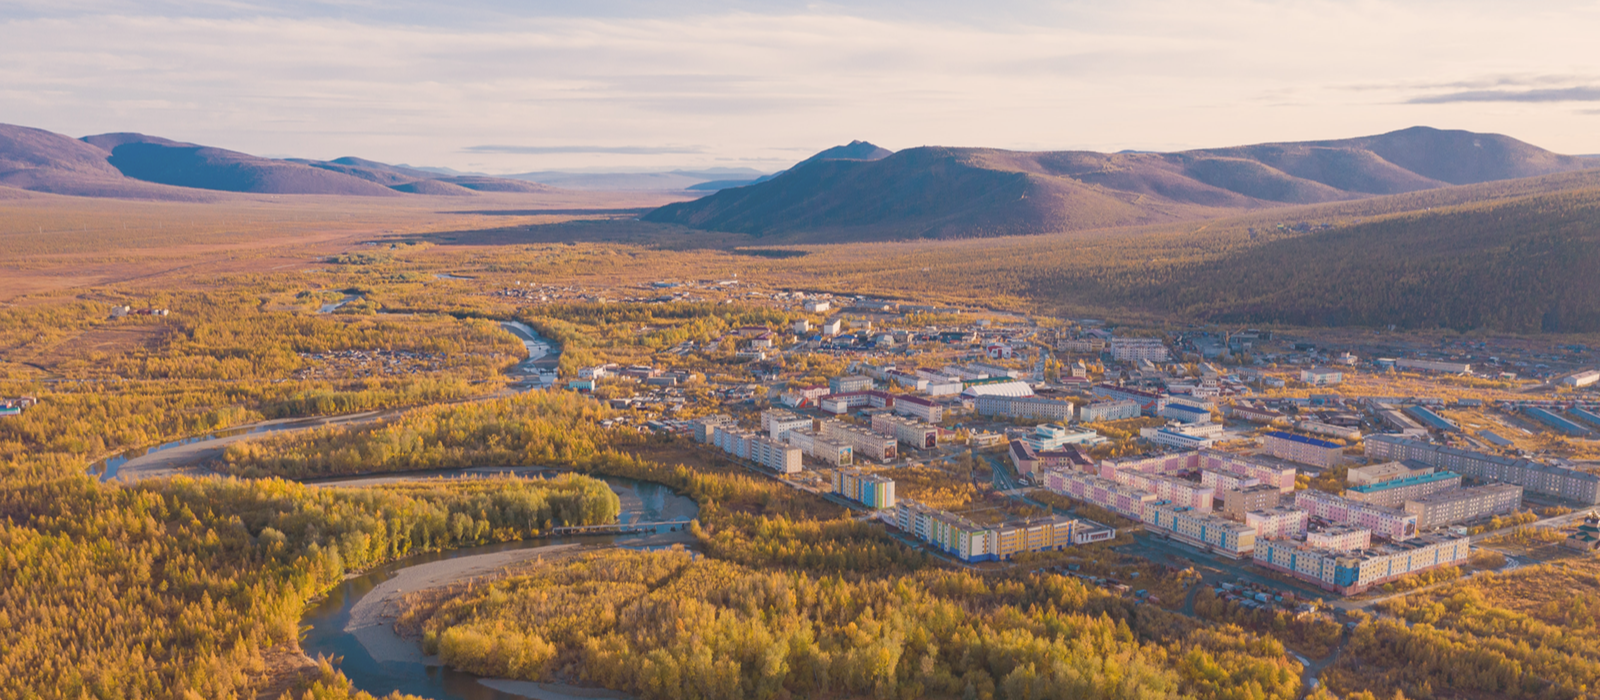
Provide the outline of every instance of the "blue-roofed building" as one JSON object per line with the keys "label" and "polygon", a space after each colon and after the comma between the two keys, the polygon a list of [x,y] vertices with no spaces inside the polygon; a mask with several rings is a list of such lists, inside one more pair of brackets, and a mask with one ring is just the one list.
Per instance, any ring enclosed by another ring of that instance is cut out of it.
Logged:
{"label": "blue-roofed building", "polygon": [[1285,432],[1269,432],[1264,437],[1264,442],[1269,454],[1275,457],[1307,465],[1329,468],[1338,462],[1340,454],[1344,448],[1343,444],[1326,441]]}
{"label": "blue-roofed building", "polygon": [[1205,409],[1182,403],[1170,403],[1159,410],[1158,416],[1187,424],[1210,423],[1212,419],[1211,413]]}
{"label": "blue-roofed building", "polygon": [[1430,428],[1447,432],[1460,432],[1460,426],[1430,409],[1422,406],[1406,406],[1403,410]]}
{"label": "blue-roofed building", "polygon": [[1568,412],[1573,416],[1583,422],[1591,425],[1600,428],[1600,415],[1588,410],[1582,408],[1574,407]]}
{"label": "blue-roofed building", "polygon": [[1484,430],[1479,432],[1480,437],[1497,447],[1504,448],[1509,448],[1514,446],[1513,442],[1491,431]]}
{"label": "blue-roofed building", "polygon": [[1443,491],[1460,489],[1462,477],[1458,474],[1446,470],[1367,484],[1353,486],[1347,489],[1344,495],[1350,499],[1393,508],[1403,507],[1406,501]]}
{"label": "blue-roofed building", "polygon": [[1529,416],[1568,435],[1579,436],[1585,436],[1591,433],[1590,429],[1551,411],[1535,407],[1530,407],[1524,411]]}

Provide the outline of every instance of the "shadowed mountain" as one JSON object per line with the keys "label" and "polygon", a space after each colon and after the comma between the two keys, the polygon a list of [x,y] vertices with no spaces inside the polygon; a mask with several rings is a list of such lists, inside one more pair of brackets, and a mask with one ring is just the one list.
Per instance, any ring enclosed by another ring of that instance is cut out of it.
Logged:
{"label": "shadowed mountain", "polygon": [[1339,201],[1592,168],[1592,160],[1555,154],[1505,136],[1417,127],[1377,136],[1331,141],[1271,144],[1167,153],[1017,152],[988,149],[928,147],[908,149],[873,161],[810,158],[768,181],[721,191],[695,201],[668,205],[645,216],[646,220],[704,229],[818,242],[925,237],[972,237],[1040,233],[1156,223],[1218,215],[1228,210]]}
{"label": "shadowed mountain", "polygon": [[220,192],[275,194],[386,196],[409,194],[473,196],[480,192],[551,192],[551,186],[500,178],[456,174],[393,165],[352,157],[326,161],[263,158],[244,153],[133,133],[109,133],[76,139],[35,128],[0,125],[0,186],[32,191],[80,196],[201,201],[218,198]]}

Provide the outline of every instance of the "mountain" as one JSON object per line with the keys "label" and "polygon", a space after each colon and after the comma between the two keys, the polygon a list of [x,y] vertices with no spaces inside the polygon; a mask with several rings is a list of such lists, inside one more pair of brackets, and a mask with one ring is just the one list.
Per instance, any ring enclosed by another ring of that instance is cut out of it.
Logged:
{"label": "mountain", "polygon": [[411,194],[472,197],[481,192],[547,192],[555,189],[545,185],[508,179],[391,165],[350,156],[326,162],[306,159],[275,159],[136,133],[109,133],[76,139],[40,129],[0,124],[0,187],[79,196],[203,201],[217,198],[217,192],[272,194],[306,194],[396,197]]}
{"label": "mountain", "polygon": [[981,237],[1150,224],[1215,216],[1234,210],[1332,202],[1593,168],[1593,161],[1546,151],[1506,136],[1416,127],[1381,135],[1342,140],[1264,144],[1173,153],[1017,152],[992,149],[931,147],[909,149],[874,160],[842,160],[814,157],[765,182],[721,191],[698,200],[668,205],[645,215],[645,220],[711,230],[806,241]]}
{"label": "mountain", "polygon": [[801,163],[823,160],[856,160],[871,161],[883,159],[893,154],[894,152],[865,141],[855,140],[846,145],[832,147],[819,152]]}
{"label": "mountain", "polygon": [[618,190],[669,191],[697,189],[709,182],[733,182],[748,183],[763,176],[763,172],[748,168],[715,168],[704,170],[677,170],[658,172],[603,172],[541,171],[502,176],[503,178],[534,182],[572,190]]}

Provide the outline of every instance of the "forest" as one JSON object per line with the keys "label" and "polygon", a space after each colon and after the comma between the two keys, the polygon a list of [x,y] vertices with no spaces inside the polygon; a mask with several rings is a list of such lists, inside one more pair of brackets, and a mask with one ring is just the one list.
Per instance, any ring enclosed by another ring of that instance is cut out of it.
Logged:
{"label": "forest", "polygon": [[1162,610],[1134,608],[1124,600],[1057,575],[1027,575],[997,579],[946,570],[887,576],[814,576],[803,572],[759,570],[682,551],[648,553],[613,551],[551,562],[491,582],[411,594],[398,624],[449,664],[477,673],[534,680],[564,678],[620,689],[647,698],[873,697],[878,698],[1162,698],[1294,698],[1299,692],[1299,668],[1276,642],[1234,628],[1204,629]]}
{"label": "forest", "polygon": [[262,660],[265,649],[295,644],[305,604],[350,573],[414,553],[530,537],[554,525],[613,522],[621,506],[604,482],[574,475],[550,480],[493,479],[437,480],[358,489],[310,487],[275,479],[249,481],[226,478],[152,480],[128,487],[103,485],[83,473],[81,462],[59,459],[6,465],[0,490],[0,696],[11,698],[220,698],[247,695],[269,671]]}

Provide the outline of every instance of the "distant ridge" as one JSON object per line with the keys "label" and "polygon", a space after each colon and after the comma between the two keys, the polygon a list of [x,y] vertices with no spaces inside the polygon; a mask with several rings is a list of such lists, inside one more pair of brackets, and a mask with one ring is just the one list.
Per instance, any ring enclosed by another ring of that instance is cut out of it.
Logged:
{"label": "distant ridge", "polygon": [[135,133],[108,133],[76,139],[40,129],[0,124],[0,186],[21,190],[78,196],[201,201],[217,198],[216,192],[394,197],[416,194],[443,196],[474,196],[481,192],[549,192],[557,189],[547,185],[493,177],[455,174],[393,165],[352,157],[325,161],[265,158],[244,153]]}
{"label": "distant ridge", "polygon": [[645,215],[646,220],[710,230],[820,242],[930,237],[945,238],[1030,234],[1156,223],[1213,216],[1232,210],[1339,201],[1593,168],[1592,160],[1555,154],[1502,135],[1415,127],[1376,136],[1315,142],[1275,143],[1170,153],[1017,152],[992,149],[927,147],[909,149],[875,160],[808,159],[767,181],[721,191],[698,200],[668,205]]}

